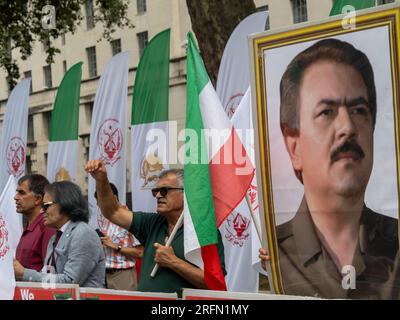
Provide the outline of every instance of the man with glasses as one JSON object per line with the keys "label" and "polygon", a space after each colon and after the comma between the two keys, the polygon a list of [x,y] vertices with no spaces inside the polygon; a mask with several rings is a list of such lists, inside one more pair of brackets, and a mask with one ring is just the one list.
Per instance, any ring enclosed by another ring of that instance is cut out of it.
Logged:
{"label": "man with glasses", "polygon": [[44,221],[42,206],[45,186],[50,182],[43,176],[39,174],[28,174],[19,179],[14,199],[16,204],[16,211],[24,216],[27,223],[19,242],[16,253],[16,259],[26,268],[33,269],[37,271],[41,270],[44,264],[48,243],[51,237],[55,234],[55,230],[44,226]]}
{"label": "man with glasses", "polygon": [[[204,271],[185,260],[183,242],[183,227],[179,228],[170,247],[164,246],[183,211],[183,169],[173,169],[162,172],[156,185],[152,192],[157,201],[157,213],[132,212],[120,205],[113,195],[108,179],[105,165],[100,160],[92,160],[87,163],[85,170],[90,173],[96,181],[96,187],[98,204],[102,212],[108,220],[128,230],[141,242],[144,247],[142,266],[138,290],[142,291],[163,292],[176,292],[180,293],[182,288],[199,288],[206,289]],[[219,240],[218,247],[221,264],[224,267],[224,255],[222,241],[218,232]],[[160,267],[153,279],[150,274],[157,262]]]}
{"label": "man with glasses", "polygon": [[48,246],[45,261],[45,267],[39,272],[33,269],[25,268],[16,260],[14,260],[14,272],[16,280],[56,284],[54,283],[77,284],[82,287],[88,287],[103,288],[105,281],[105,257],[101,242],[96,232],[88,225],[89,215],[86,201],[79,186],[69,181],[60,181],[47,185],[44,190],[43,202],[44,218],[43,222],[45,226],[50,227],[56,230],[56,235],[52,237]]}

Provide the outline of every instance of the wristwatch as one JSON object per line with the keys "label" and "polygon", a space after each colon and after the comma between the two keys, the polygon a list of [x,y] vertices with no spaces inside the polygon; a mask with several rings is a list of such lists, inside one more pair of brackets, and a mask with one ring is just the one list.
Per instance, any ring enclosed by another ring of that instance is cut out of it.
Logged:
{"label": "wristwatch", "polygon": [[116,251],[119,252],[121,251],[122,247],[120,246],[118,246]]}

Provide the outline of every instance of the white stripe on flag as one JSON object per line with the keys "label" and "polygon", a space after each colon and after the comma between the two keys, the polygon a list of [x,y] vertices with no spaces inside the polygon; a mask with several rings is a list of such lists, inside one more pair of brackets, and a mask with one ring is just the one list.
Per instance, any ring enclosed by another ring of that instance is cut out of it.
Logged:
{"label": "white stripe on flag", "polygon": [[78,140],[71,140],[67,141],[53,141],[49,142],[48,150],[47,173],[47,177],[50,182],[60,181],[60,177],[63,180],[76,181],[76,172],[78,144]]}
{"label": "white stripe on flag", "polygon": [[200,93],[199,100],[200,98],[200,108],[202,116],[204,129],[208,131],[209,136],[211,136],[211,143],[207,143],[208,153],[208,162],[219,152],[226,141],[228,140],[232,133],[232,125],[229,120],[224,111],[210,80]]}
{"label": "white stripe on flag", "polygon": [[155,199],[152,195],[150,190],[154,187],[158,180],[158,175],[164,170],[168,169],[168,121],[164,121],[145,124],[135,125],[131,127],[131,169],[132,207],[133,211],[151,212],[155,212],[157,204]]}

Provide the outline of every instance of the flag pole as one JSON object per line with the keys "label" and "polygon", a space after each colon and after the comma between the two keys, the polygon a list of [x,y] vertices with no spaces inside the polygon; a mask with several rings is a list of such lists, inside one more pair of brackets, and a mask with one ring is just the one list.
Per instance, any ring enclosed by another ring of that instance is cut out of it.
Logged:
{"label": "flag pole", "polygon": [[251,203],[251,201],[247,192],[246,193],[246,197],[245,195],[246,201],[246,202],[250,211],[252,219],[256,229],[258,237],[260,241],[260,243],[262,243],[261,230],[260,226],[257,220],[253,209]]}
{"label": "flag pole", "polygon": [[[171,244],[179,228],[182,226],[183,222],[184,214],[182,213],[179,218],[172,231],[165,246],[169,247]],[[151,273],[151,277],[154,278],[158,270],[160,264],[156,263]]]}

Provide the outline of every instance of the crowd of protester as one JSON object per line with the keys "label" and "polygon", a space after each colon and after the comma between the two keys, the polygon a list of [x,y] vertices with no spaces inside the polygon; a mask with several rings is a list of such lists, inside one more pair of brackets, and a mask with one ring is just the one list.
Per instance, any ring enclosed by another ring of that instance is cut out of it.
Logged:
{"label": "crowd of protester", "polygon": [[[132,212],[126,206],[119,203],[118,190],[108,179],[105,165],[99,160],[88,161],[85,169],[96,180],[96,191],[95,196],[102,215],[97,229],[89,224],[88,204],[79,186],[69,181],[60,181],[51,183],[41,174],[28,174],[19,179],[14,199],[17,212],[24,216],[25,226],[18,246],[14,263],[16,281],[65,283],[77,284],[83,287],[105,288],[119,290],[165,292],[180,292],[182,288],[206,288],[203,271],[185,260],[183,249],[183,226],[179,229],[170,247],[165,244],[183,210],[183,170],[169,170],[162,173],[156,186],[151,191],[157,203],[157,213]],[[223,245],[220,237],[219,251],[222,267],[224,264]],[[156,262],[161,267],[155,277],[149,276]],[[141,273],[137,267],[138,261],[142,264]]]}

